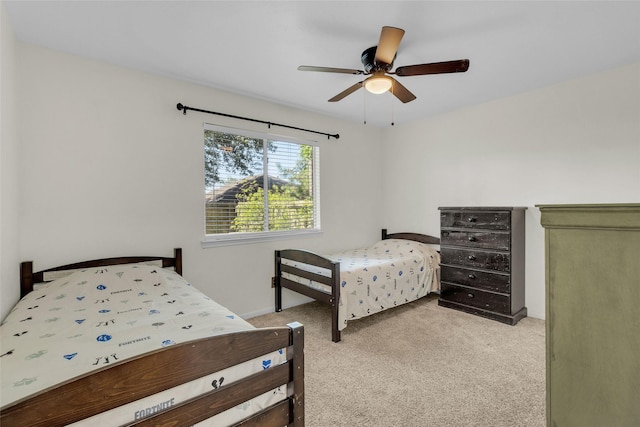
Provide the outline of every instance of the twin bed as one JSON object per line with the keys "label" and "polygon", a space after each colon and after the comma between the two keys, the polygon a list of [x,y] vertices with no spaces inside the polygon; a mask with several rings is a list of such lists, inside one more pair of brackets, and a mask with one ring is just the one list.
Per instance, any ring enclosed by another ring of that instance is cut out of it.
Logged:
{"label": "twin bed", "polygon": [[[21,264],[21,287],[23,298],[2,323],[0,368],[2,375],[0,422],[2,426],[113,425],[183,425],[304,426],[304,330],[301,324],[293,323],[284,327],[256,328],[199,292],[182,277],[181,251],[176,249],[173,257],[127,257],[104,259],[73,264],[33,273],[31,262]],[[41,282],[49,282],[32,291],[32,285]]]}
{"label": "twin bed", "polygon": [[417,233],[397,233],[389,234],[383,228],[381,240],[372,246],[323,256],[299,249],[290,249],[275,251],[275,311],[282,311],[282,288],[289,289],[331,306],[332,318],[332,340],[338,343],[341,339],[341,332],[347,325],[348,321],[364,317],[420,298],[431,292],[439,291],[439,252],[431,245],[439,245],[440,238]]}

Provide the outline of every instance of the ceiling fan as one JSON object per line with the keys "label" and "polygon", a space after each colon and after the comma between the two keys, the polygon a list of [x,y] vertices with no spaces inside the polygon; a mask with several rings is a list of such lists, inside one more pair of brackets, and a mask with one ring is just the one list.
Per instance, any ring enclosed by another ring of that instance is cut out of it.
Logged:
{"label": "ceiling fan", "polygon": [[393,73],[391,70],[401,41],[405,31],[399,28],[384,26],[382,28],[378,45],[367,49],[361,54],[361,60],[364,66],[364,70],[310,66],[298,66],[299,71],[310,71],[351,74],[358,75],[369,75],[366,79],[355,84],[327,101],[332,102],[339,101],[364,86],[370,93],[379,94],[390,91],[402,102],[406,103],[416,99],[415,95],[390,75],[395,75],[400,77],[433,74],[454,73],[467,71],[470,63],[468,59],[397,67]]}

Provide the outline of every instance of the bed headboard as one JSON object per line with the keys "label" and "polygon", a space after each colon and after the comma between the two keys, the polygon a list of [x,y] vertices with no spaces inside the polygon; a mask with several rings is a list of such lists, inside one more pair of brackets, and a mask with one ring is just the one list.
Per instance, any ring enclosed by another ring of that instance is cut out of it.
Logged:
{"label": "bed headboard", "polygon": [[34,284],[48,282],[68,275],[75,271],[88,268],[122,264],[127,264],[147,262],[157,262],[158,266],[165,268],[173,267],[178,274],[182,275],[182,248],[174,248],[174,257],[142,256],[136,256],[105,258],[74,263],[56,267],[36,272],[33,272],[33,261],[28,261],[22,262],[20,266],[20,276],[21,298],[33,290]]}
{"label": "bed headboard", "polygon": [[389,239],[400,239],[416,241],[422,243],[440,245],[440,238],[428,235],[417,233],[410,232],[394,233],[389,234],[386,229],[382,229],[382,240]]}

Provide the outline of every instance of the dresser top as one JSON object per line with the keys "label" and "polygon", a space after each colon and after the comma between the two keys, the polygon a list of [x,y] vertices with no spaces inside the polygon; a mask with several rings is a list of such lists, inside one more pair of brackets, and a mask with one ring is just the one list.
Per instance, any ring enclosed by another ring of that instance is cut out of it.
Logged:
{"label": "dresser top", "polygon": [[526,210],[528,207],[503,207],[505,206],[499,207],[492,207],[488,206],[474,207],[464,206],[466,207],[439,207],[438,210],[458,210],[481,211],[503,211],[522,210]]}

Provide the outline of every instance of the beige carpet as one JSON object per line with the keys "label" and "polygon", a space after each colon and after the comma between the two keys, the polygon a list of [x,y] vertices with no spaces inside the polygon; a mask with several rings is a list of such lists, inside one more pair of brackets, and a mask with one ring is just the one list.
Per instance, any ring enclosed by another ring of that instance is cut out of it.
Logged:
{"label": "beige carpet", "polygon": [[545,425],[545,364],[544,321],[531,318],[522,319],[515,327],[437,306],[437,297],[430,297],[363,319],[352,321],[342,333],[342,342],[331,342],[329,308],[315,302],[250,319],[251,323],[259,327],[281,325],[295,320],[305,325],[305,361],[306,427],[359,426],[383,426],[416,427],[429,426],[536,427]]}

